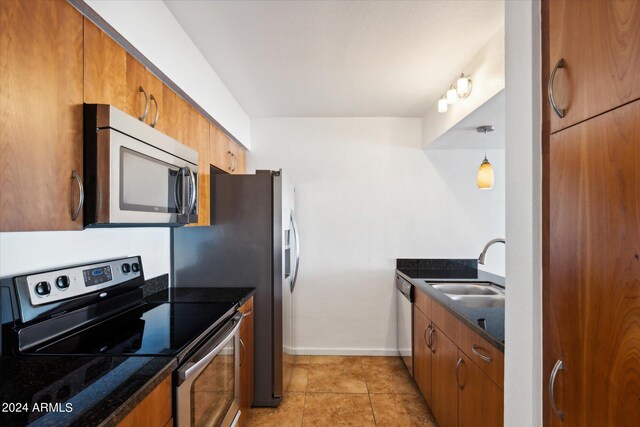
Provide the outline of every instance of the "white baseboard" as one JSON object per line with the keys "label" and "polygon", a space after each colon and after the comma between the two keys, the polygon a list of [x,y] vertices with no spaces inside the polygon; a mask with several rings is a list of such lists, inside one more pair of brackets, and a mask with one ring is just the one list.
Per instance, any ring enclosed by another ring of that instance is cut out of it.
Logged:
{"label": "white baseboard", "polygon": [[295,348],[293,349],[287,349],[289,354],[300,355],[335,355],[358,356],[395,356],[399,355],[398,349],[361,349],[339,348]]}

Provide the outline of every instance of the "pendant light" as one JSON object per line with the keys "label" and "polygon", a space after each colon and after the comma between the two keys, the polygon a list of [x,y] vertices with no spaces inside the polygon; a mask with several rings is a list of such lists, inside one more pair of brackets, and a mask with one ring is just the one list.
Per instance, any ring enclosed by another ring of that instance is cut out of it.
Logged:
{"label": "pendant light", "polygon": [[485,154],[484,159],[479,168],[477,174],[477,181],[478,189],[483,190],[492,189],[493,187],[495,178],[493,168],[487,159],[486,154],[486,136],[487,132],[492,132],[494,129],[494,127],[490,125],[482,126],[477,128],[477,132],[485,134],[484,143],[484,148]]}

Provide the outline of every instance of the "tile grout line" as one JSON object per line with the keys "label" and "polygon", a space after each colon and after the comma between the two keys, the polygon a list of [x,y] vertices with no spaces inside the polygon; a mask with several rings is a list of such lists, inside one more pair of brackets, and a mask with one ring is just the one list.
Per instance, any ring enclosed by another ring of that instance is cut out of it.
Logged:
{"label": "tile grout line", "polygon": [[363,368],[363,373],[365,381],[365,384],[367,388],[367,396],[368,396],[371,409],[374,422],[374,423],[377,427],[379,425],[376,419],[375,413],[372,402],[371,397],[371,392],[370,392],[366,374],[365,372],[365,368],[364,364],[361,359],[362,370]]}

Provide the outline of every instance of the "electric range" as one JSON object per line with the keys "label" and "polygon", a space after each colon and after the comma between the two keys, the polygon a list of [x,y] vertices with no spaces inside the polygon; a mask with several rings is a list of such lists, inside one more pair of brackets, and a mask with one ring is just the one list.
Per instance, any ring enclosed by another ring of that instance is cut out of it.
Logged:
{"label": "electric range", "polygon": [[[239,416],[239,330],[242,317],[237,311],[237,304],[229,302],[201,303],[145,302],[140,286],[145,283],[141,257],[129,257],[34,273],[13,277],[8,288],[10,295],[10,311],[14,314],[12,323],[3,321],[2,347],[4,354],[39,356],[55,356],[101,355],[134,357],[143,356],[170,356],[176,358],[178,366],[173,375],[174,399],[174,417],[177,425],[235,425]],[[215,400],[199,391],[213,387],[217,390],[218,395]]]}

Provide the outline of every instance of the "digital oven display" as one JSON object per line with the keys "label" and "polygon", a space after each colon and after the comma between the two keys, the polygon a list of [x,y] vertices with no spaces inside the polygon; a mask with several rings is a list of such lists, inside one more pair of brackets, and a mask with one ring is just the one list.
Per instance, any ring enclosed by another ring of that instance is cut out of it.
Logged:
{"label": "digital oven display", "polygon": [[107,282],[112,280],[112,272],[110,266],[102,266],[89,269],[83,271],[85,286],[91,286],[96,285]]}

